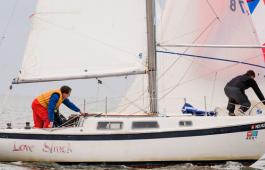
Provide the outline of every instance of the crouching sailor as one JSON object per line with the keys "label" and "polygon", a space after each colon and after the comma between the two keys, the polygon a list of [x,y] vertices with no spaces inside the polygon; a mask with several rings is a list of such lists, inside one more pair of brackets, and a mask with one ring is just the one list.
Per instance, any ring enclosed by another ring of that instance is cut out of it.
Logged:
{"label": "crouching sailor", "polygon": [[33,115],[34,125],[35,128],[52,128],[53,126],[54,119],[55,115],[54,111],[59,109],[59,108],[62,103],[68,107],[70,109],[76,112],[83,114],[78,107],[73,104],[68,98],[70,96],[71,92],[71,88],[67,86],[62,86],[60,89],[56,90],[52,90],[44,93],[39,96],[35,99],[34,100],[32,104]]}
{"label": "crouching sailor", "polygon": [[224,89],[225,93],[229,100],[228,103],[227,110],[229,111],[229,115],[231,116],[235,116],[234,112],[235,110],[235,104],[239,104],[241,105],[239,109],[237,110],[238,114],[242,115],[248,110],[251,105],[250,100],[249,102],[248,98],[245,93],[245,90],[251,87],[254,91],[260,100],[265,104],[265,102],[264,97],[255,80],[254,81],[255,76],[255,72],[252,70],[250,70],[245,73],[246,74],[240,75],[234,78],[229,82],[227,84]]}

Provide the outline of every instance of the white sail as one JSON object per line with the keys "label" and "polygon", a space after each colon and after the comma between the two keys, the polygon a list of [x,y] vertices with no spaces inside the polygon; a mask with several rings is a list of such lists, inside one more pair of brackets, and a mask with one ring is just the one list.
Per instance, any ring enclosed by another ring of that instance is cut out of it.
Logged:
{"label": "white sail", "polygon": [[33,23],[26,49],[22,66],[18,79],[19,82],[42,81],[82,78],[86,78],[117,75],[143,73],[145,70],[145,58],[147,54],[146,15],[146,6],[145,1],[139,0],[116,0],[112,1],[106,0],[46,0],[42,1],[38,1],[36,12],[31,17]]}
{"label": "white sail", "polygon": [[[161,26],[157,35],[159,44],[165,46],[158,49],[158,66],[159,70],[158,79],[160,112],[171,113],[179,113],[184,103],[184,98],[189,103],[201,109],[214,109],[215,106],[226,106],[227,100],[223,90],[226,83],[234,77],[240,74],[244,74],[248,69],[253,69],[257,74],[257,79],[262,91],[265,91],[265,85],[263,79],[264,71],[264,62],[261,54],[260,49],[250,48],[222,48],[172,47],[165,47],[166,45],[187,44],[234,45],[259,45],[257,38],[255,34],[246,2],[241,0],[233,0],[229,1],[217,0],[188,0],[182,1],[168,0],[163,15]],[[249,91],[249,99],[258,100],[253,91]]]}

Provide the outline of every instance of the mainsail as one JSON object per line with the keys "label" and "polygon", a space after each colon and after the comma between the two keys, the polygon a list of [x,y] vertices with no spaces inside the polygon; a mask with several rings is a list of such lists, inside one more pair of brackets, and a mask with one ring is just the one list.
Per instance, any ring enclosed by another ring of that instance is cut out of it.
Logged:
{"label": "mainsail", "polygon": [[[163,13],[159,30],[157,43],[160,47],[158,50],[158,63],[159,72],[158,76],[159,98],[158,96],[160,112],[171,113],[180,112],[182,106],[185,100],[193,105],[202,109],[213,109],[217,106],[226,106],[227,100],[223,88],[227,82],[237,75],[245,73],[249,69],[253,69],[259,75],[256,79],[264,92],[265,85],[263,80],[264,66],[264,62],[261,54],[260,49],[250,48],[233,48],[179,47],[173,46],[180,44],[225,45],[240,45],[245,46],[254,45],[259,45],[250,16],[246,2],[242,0],[231,0],[227,1],[217,0],[188,0],[182,1],[168,0]],[[257,99],[251,91],[250,99]]]}
{"label": "mainsail", "polygon": [[146,6],[145,1],[139,0],[116,0],[112,1],[106,0],[45,0],[43,1],[38,1],[36,12],[31,16],[32,22],[32,27],[27,45],[21,70],[17,80],[15,82],[21,83],[26,82],[31,82],[87,78],[91,78],[145,73],[145,58],[147,54],[146,11]]}

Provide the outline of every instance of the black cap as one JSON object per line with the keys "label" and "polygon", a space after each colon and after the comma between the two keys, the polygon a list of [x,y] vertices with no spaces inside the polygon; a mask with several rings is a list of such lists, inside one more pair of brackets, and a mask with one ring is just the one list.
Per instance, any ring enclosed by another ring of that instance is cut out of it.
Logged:
{"label": "black cap", "polygon": [[249,76],[253,76],[255,79],[255,72],[253,70],[249,70],[245,73]]}

